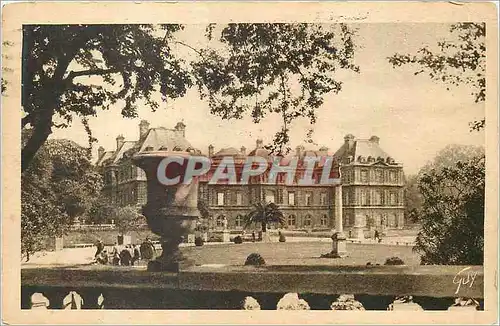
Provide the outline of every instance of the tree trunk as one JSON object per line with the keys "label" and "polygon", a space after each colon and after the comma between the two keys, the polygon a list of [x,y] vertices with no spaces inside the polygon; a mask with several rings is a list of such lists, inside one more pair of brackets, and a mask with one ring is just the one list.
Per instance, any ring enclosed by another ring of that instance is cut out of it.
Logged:
{"label": "tree trunk", "polygon": [[262,227],[261,229],[264,234],[267,230],[267,227],[266,222],[261,222],[261,227]]}
{"label": "tree trunk", "polygon": [[30,138],[22,149],[21,158],[21,172],[23,172],[28,168],[30,164],[37,152],[40,148],[45,142],[52,131],[51,129],[52,121],[53,110],[49,110],[40,120],[34,128],[34,131]]}
{"label": "tree trunk", "polygon": [[[64,92],[66,87],[63,78],[66,71],[75,54],[80,49],[75,49],[73,52],[61,57],[57,58],[58,63],[52,78],[45,86],[45,93],[47,96],[37,109],[37,113],[30,122],[34,129],[34,131],[30,138],[22,149],[21,160],[21,172],[24,172],[30,164],[40,147],[44,144],[48,137],[52,132],[52,122],[55,111],[60,105],[60,97]],[[34,81],[30,80],[25,83],[31,83]],[[25,106],[30,104],[24,103]],[[34,114],[33,112],[29,114]]]}

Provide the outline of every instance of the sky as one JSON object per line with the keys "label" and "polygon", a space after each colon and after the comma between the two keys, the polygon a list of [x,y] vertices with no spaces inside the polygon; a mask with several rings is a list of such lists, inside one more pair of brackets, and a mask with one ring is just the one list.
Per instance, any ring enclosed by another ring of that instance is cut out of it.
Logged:
{"label": "sky", "polygon": [[[344,83],[341,93],[327,95],[323,105],[318,111],[316,124],[311,126],[307,120],[295,121],[291,127],[291,148],[304,142],[308,129],[314,128],[312,139],[320,146],[326,146],[333,152],[342,145],[344,136],[349,133],[360,139],[366,139],[374,135],[379,136],[382,149],[404,165],[405,174],[414,174],[448,144],[484,145],[484,132],[470,132],[468,123],[484,117],[484,103],[475,103],[470,89],[466,86],[447,89],[443,84],[433,81],[426,74],[414,75],[418,67],[407,66],[393,68],[386,58],[396,53],[414,53],[423,46],[433,46],[439,41],[451,38],[448,24],[435,23],[368,23],[350,25],[357,29],[355,62],[360,68],[360,72],[340,71],[335,76]],[[119,106],[106,111],[98,112],[97,117],[89,118],[89,124],[98,143],[94,145],[94,156],[99,146],[112,151],[116,146],[116,136],[121,133],[127,141],[138,139],[140,120],[148,120],[153,127],[173,128],[179,120],[186,124],[186,137],[194,147],[206,152],[209,145],[213,144],[215,151],[227,147],[254,149],[257,138],[263,139],[264,143],[270,142],[281,126],[279,117],[271,115],[255,125],[250,118],[226,121],[210,114],[207,103],[199,99],[198,91],[194,87],[182,98],[165,103],[155,112],[143,104],[139,109],[137,119],[121,118]],[[88,146],[88,139],[82,124],[76,119],[70,128],[56,130],[50,137],[71,139],[84,146]],[[199,48],[204,45],[204,25],[188,25],[175,37],[181,41]],[[176,49],[181,56],[188,57],[194,55],[191,49]]]}

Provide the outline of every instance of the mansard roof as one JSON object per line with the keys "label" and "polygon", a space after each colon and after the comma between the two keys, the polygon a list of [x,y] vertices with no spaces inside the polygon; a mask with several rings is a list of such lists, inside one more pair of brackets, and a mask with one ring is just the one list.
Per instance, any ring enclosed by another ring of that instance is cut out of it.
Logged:
{"label": "mansard roof", "polygon": [[243,155],[240,150],[237,149],[233,147],[227,147],[229,148],[224,148],[220,150],[212,156],[215,157],[234,156],[243,156]]}
{"label": "mansard roof", "polygon": [[113,156],[114,152],[110,151],[106,151],[108,152],[104,152],[100,157],[99,156],[95,164],[97,166],[102,166],[104,162],[111,158]]}
{"label": "mansard roof", "polygon": [[338,160],[345,163],[358,164],[376,164],[393,165],[398,164],[391,156],[380,147],[379,142],[379,137],[373,136],[369,139],[356,139],[351,135],[346,135],[344,144],[332,155]]}
{"label": "mansard roof", "polygon": [[116,151],[112,152],[111,156],[105,160],[102,160],[102,164],[105,165],[114,164],[118,162],[124,155],[124,153],[134,146],[136,142],[134,141],[124,141]]}

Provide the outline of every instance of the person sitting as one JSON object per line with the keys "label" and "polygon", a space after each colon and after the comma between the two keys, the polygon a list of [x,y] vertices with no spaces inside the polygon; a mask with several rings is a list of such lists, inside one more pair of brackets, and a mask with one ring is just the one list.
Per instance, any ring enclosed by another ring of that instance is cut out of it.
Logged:
{"label": "person sitting", "polygon": [[151,260],[154,258],[155,254],[155,249],[153,243],[148,239],[150,238],[146,238],[146,240],[141,244],[140,249],[140,257],[143,257],[141,258],[147,260]]}
{"label": "person sitting", "polygon": [[132,256],[130,252],[129,248],[124,248],[120,253],[119,257],[122,266],[130,266]]}
{"label": "person sitting", "polygon": [[100,255],[96,257],[96,260],[98,264],[102,264],[104,265],[108,264],[109,261],[108,254],[107,250],[104,249],[100,254]]}
{"label": "person sitting", "polygon": [[141,259],[140,254],[139,247],[138,249],[137,245],[133,245],[133,254],[131,262],[132,265],[134,265],[136,261],[140,260]]}

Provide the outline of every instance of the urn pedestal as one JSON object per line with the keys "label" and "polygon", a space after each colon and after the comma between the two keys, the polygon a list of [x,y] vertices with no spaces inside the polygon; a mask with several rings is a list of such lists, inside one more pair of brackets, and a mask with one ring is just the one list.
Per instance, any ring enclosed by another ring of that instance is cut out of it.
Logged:
{"label": "urn pedestal", "polygon": [[347,248],[346,237],[344,233],[342,232],[337,232],[333,234],[331,238],[333,242],[332,245],[332,250],[331,254],[336,258],[343,258],[348,256],[347,253]]}
{"label": "urn pedestal", "polygon": [[[134,164],[143,169],[147,178],[147,202],[142,211],[152,232],[160,236],[162,251],[161,255],[148,263],[148,271],[166,271],[177,272],[184,267],[190,266],[194,264],[182,255],[179,246],[188,235],[194,231],[199,214],[197,207],[198,180],[195,176],[190,182],[183,183],[187,162],[192,154],[185,152],[156,151],[139,154],[133,157]],[[166,185],[160,181],[162,175],[172,180],[179,177],[177,184]],[[178,162],[171,162],[160,172],[164,165],[160,165],[163,159],[175,157]]]}

